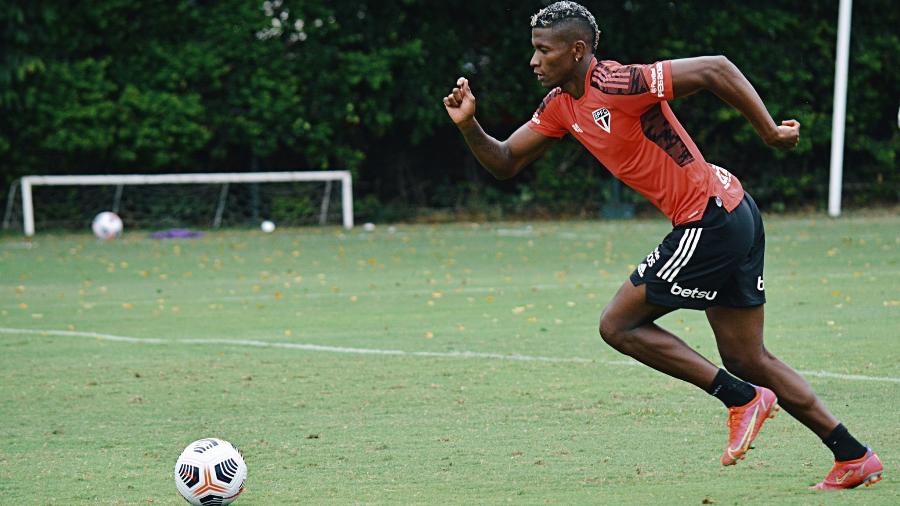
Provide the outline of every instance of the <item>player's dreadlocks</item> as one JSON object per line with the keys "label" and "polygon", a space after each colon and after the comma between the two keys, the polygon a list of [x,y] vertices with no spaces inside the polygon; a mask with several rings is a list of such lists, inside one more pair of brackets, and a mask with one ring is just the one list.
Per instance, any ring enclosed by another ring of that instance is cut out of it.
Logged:
{"label": "player's dreadlocks", "polygon": [[593,45],[591,50],[596,51],[598,45],[600,32],[594,17],[585,7],[575,2],[569,1],[558,1],[540,10],[531,17],[531,28],[549,28],[554,26],[563,21],[571,20],[580,24],[591,32]]}

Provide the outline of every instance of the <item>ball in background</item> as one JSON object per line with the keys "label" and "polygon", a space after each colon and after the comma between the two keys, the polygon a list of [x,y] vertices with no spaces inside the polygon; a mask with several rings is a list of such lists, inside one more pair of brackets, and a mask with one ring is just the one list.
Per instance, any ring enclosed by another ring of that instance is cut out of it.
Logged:
{"label": "ball in background", "polygon": [[106,240],[110,240],[119,237],[123,230],[123,223],[120,217],[114,212],[105,211],[96,215],[92,222],[92,230],[96,237]]}
{"label": "ball in background", "polygon": [[194,442],[187,446],[176,461],[174,472],[175,485],[181,496],[191,504],[196,506],[213,504],[218,505],[227,505],[234,501],[244,490],[244,484],[247,474],[247,467],[239,451],[229,441],[213,438],[206,438]]}
{"label": "ball in background", "polygon": [[269,220],[266,220],[261,223],[261,227],[262,231],[266,233],[270,233],[274,231],[275,229],[275,223]]}

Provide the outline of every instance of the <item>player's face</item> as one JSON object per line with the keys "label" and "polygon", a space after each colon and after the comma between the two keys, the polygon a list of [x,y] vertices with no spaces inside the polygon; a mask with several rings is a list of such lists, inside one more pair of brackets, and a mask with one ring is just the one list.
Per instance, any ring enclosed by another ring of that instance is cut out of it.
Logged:
{"label": "player's face", "polygon": [[549,28],[533,28],[531,41],[534,51],[530,64],[542,86],[546,88],[553,88],[563,85],[574,78],[576,67],[574,45],[561,36],[559,32]]}

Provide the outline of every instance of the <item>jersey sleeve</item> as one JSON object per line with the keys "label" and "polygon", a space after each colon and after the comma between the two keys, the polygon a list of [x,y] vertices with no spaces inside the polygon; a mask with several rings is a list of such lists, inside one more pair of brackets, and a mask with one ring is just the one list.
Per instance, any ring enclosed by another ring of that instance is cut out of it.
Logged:
{"label": "jersey sleeve", "polygon": [[537,108],[528,124],[531,129],[547,137],[560,138],[566,135],[567,133],[560,109],[562,101],[559,97],[562,93],[561,89],[557,88],[547,94],[538,108]]}
{"label": "jersey sleeve", "polygon": [[634,115],[640,115],[654,105],[660,102],[668,101],[674,98],[672,79],[671,61],[667,60],[649,64],[631,65],[629,74],[632,81],[629,88],[635,93],[621,96],[620,106],[628,112]]}

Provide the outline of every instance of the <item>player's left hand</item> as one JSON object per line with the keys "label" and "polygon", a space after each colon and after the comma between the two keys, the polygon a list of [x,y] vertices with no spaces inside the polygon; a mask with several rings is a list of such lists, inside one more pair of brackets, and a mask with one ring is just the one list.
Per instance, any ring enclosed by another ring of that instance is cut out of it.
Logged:
{"label": "player's left hand", "polygon": [[789,150],[793,149],[799,144],[800,134],[800,124],[797,120],[792,119],[782,121],[781,125],[777,126],[775,135],[765,141],[767,144],[772,147],[784,150]]}

